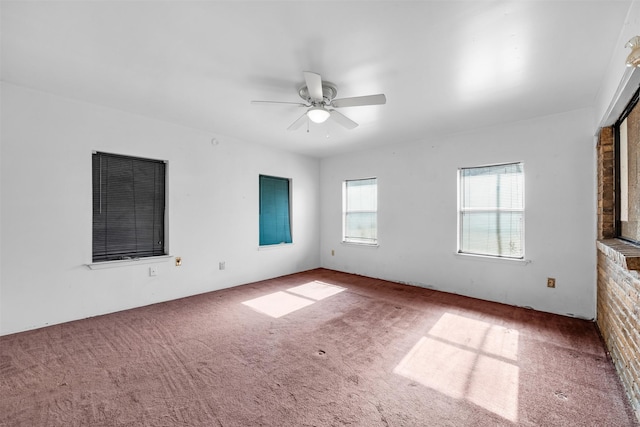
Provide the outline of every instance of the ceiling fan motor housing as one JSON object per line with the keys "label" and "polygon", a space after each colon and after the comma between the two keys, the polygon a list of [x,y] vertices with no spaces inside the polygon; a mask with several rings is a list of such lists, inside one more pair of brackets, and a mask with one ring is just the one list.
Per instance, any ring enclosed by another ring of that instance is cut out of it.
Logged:
{"label": "ceiling fan motor housing", "polygon": [[307,86],[303,85],[298,92],[299,96],[305,101],[314,106],[322,104],[326,106],[331,104],[331,101],[336,97],[337,93],[337,86],[334,84],[329,82],[323,81],[322,83],[323,99],[321,103],[315,100],[311,99]]}

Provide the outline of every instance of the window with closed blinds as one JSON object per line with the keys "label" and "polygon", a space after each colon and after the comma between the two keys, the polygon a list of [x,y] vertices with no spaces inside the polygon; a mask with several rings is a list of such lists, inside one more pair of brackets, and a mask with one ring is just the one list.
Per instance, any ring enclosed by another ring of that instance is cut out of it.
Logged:
{"label": "window with closed blinds", "polygon": [[459,169],[459,253],[522,259],[524,255],[524,172],[522,163],[506,164]]}
{"label": "window with closed blinds", "polygon": [[290,179],[260,175],[259,180],[259,245],[263,246],[268,245],[273,245],[285,243],[292,243],[290,216]]}
{"label": "window with closed blinds", "polygon": [[129,259],[165,255],[165,162],[103,153],[94,153],[92,161],[93,179],[93,262]]}
{"label": "window with closed blinds", "polygon": [[369,179],[348,180],[344,182],[343,193],[343,241],[351,243],[369,244],[373,245],[377,244],[377,178],[367,178]]}

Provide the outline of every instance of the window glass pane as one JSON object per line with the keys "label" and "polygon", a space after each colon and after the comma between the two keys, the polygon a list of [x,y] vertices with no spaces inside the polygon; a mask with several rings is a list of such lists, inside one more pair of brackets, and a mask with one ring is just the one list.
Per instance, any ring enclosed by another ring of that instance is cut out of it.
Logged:
{"label": "window glass pane", "polygon": [[352,213],[346,213],[346,229],[347,231],[345,239],[352,241],[360,241],[366,243],[375,243],[377,234],[377,214],[374,212],[356,212]]}
{"label": "window glass pane", "polygon": [[522,164],[512,164],[508,165],[492,166],[485,167],[462,169],[461,173],[462,177],[463,193],[463,204],[466,209],[472,208],[493,209],[497,208],[516,209],[523,209],[523,203],[524,177],[522,171]]}
{"label": "window glass pane", "polygon": [[461,251],[466,253],[519,258],[523,256],[523,212],[467,212],[461,214],[461,230],[462,234],[461,245]]}
{"label": "window glass pane", "polygon": [[375,211],[377,206],[377,190],[376,179],[363,179],[365,180],[347,181],[347,211]]}
{"label": "window glass pane", "polygon": [[616,191],[617,204],[616,208],[617,230],[619,236],[637,243],[640,242],[640,179],[637,179],[640,175],[640,108],[637,103],[638,93],[636,93],[623,115],[623,120],[617,124],[617,167],[616,171],[619,175]]}

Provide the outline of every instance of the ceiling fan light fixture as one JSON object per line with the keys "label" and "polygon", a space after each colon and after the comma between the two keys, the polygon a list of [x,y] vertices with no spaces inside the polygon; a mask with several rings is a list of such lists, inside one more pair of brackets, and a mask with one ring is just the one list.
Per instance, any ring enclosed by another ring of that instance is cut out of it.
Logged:
{"label": "ceiling fan light fixture", "polygon": [[320,124],[326,121],[330,116],[330,112],[322,107],[312,107],[306,113],[308,117],[312,122]]}
{"label": "ceiling fan light fixture", "polygon": [[631,39],[628,42],[625,46],[632,49],[631,53],[627,56],[626,65],[629,67],[640,67],[640,36],[636,36]]}

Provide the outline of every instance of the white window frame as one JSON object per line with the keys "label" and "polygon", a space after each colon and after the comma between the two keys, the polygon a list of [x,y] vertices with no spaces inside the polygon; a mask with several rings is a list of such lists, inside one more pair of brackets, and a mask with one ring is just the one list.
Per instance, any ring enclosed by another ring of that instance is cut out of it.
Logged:
{"label": "white window frame", "polygon": [[[343,198],[342,221],[342,243],[369,246],[378,246],[378,218],[377,220],[378,212],[378,181],[377,177],[369,177],[367,178],[351,179],[343,181],[342,192]],[[375,180],[375,187],[376,197],[375,210],[348,210],[347,187],[349,182],[362,181],[366,180]],[[376,217],[376,222],[375,239],[371,240],[352,237],[347,237],[347,216],[351,213],[374,213]]]}
{"label": "white window frame", "polygon": [[[477,256],[482,257],[498,259],[517,260],[525,260],[525,183],[524,162],[509,162],[507,163],[501,163],[470,167],[462,167],[458,169],[458,210],[457,219],[458,224],[457,249],[457,253],[461,255]],[[489,213],[494,212],[498,213],[521,212],[521,252],[519,256],[512,256],[500,254],[464,251],[463,246],[464,232],[463,228],[464,224],[463,217],[465,214],[472,212],[485,212]],[[504,208],[499,206],[491,207],[473,208],[464,206],[463,170],[478,169],[490,167],[508,166],[509,165],[519,165],[522,169],[522,199],[521,204],[522,208]]]}

